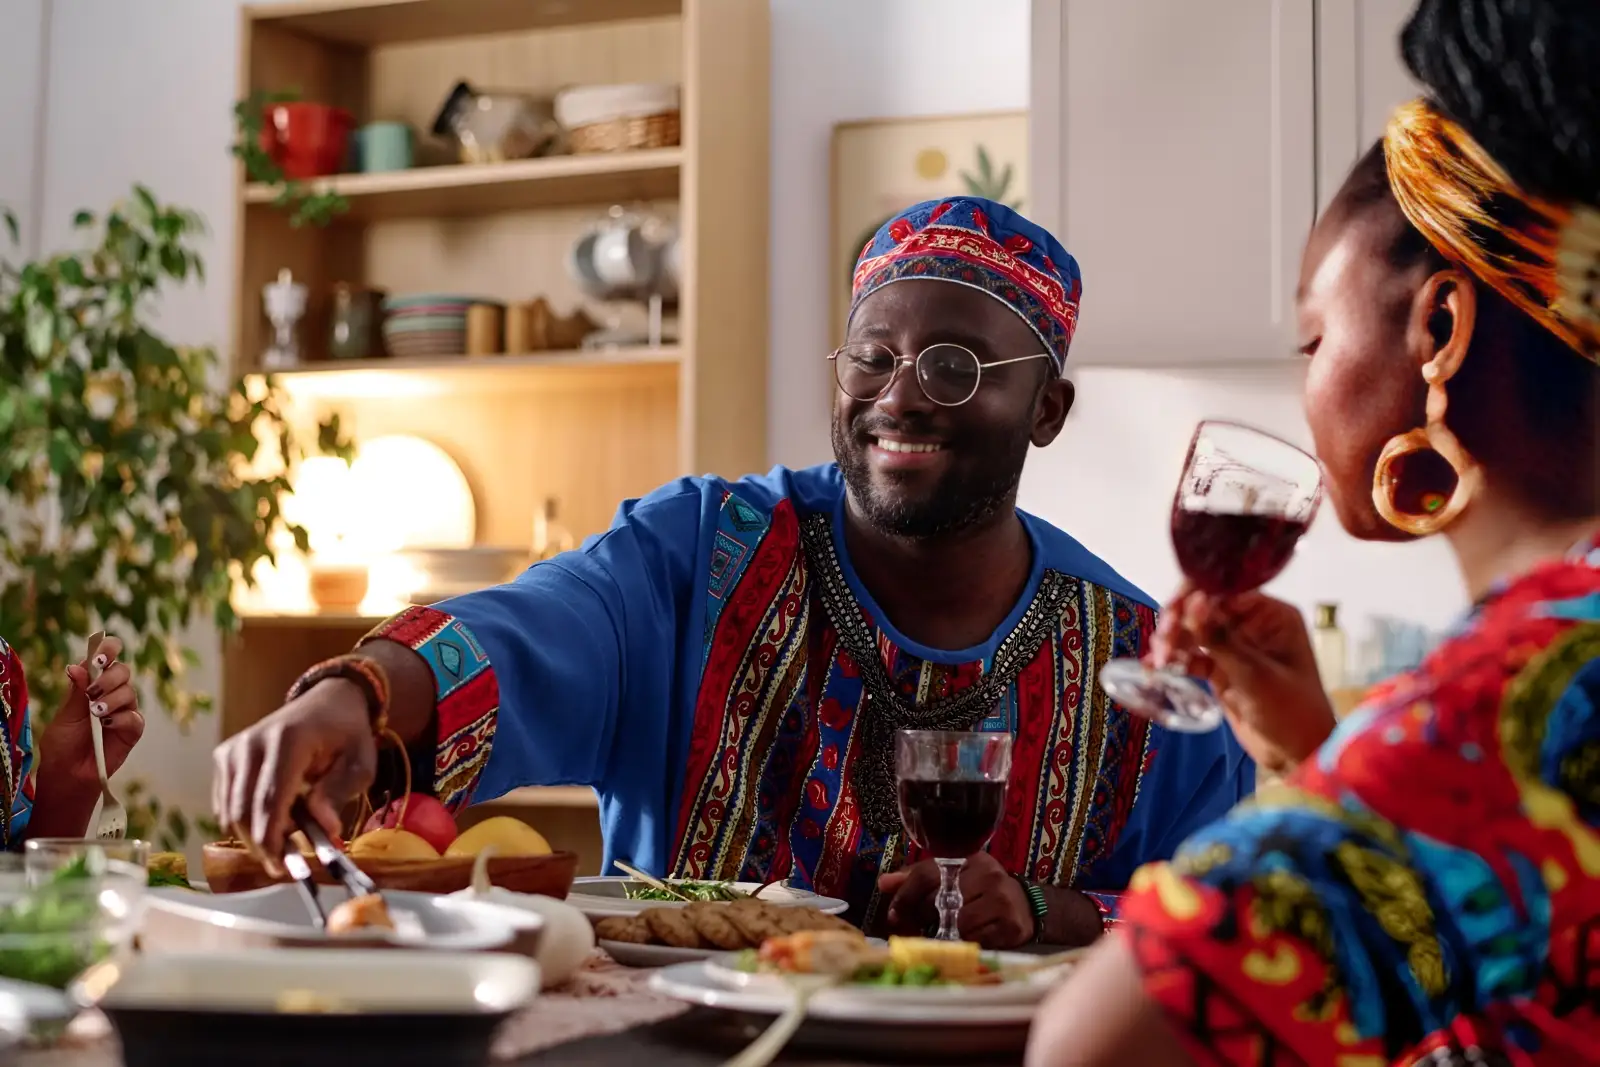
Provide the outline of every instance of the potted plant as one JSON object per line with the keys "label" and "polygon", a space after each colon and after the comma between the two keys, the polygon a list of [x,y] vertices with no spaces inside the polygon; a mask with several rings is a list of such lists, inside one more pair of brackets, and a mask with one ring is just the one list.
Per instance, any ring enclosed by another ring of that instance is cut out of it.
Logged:
{"label": "potted plant", "polygon": [[[154,329],[149,314],[162,287],[203,278],[203,264],[190,243],[204,225],[194,213],[161,204],[142,186],[102,218],[81,211],[74,220],[81,247],[18,265],[0,255],[0,511],[7,518],[0,541],[0,630],[28,671],[34,715],[50,715],[66,695],[65,665],[81,660],[86,634],[99,628],[123,636],[135,678],[182,727],[210,707],[210,698],[185,685],[185,671],[198,657],[183,639],[190,622],[209,615],[225,633],[238,625],[229,597],[237,580],[249,581],[256,562],[272,558],[269,538],[283,523],[279,502],[290,488],[285,466],[302,453],[275,383],[258,375],[219,387],[219,360],[213,348],[175,346]],[[169,847],[182,847],[189,821],[140,796],[132,816],[162,816],[162,826],[136,827]],[[349,457],[335,421],[319,426],[318,447]],[[16,220],[0,209],[15,248]],[[293,527],[295,543],[306,546],[305,530]]]}

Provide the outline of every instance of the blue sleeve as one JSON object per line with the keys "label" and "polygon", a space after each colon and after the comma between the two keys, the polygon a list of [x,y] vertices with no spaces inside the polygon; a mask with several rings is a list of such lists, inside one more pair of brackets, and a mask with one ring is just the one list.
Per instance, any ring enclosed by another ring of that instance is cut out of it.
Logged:
{"label": "blue sleeve", "polygon": [[1133,809],[1110,857],[1090,873],[1084,888],[1118,890],[1125,888],[1134,871],[1143,864],[1171,858],[1181,844],[1199,830],[1221,818],[1255,790],[1256,766],[1226,727],[1204,734],[1179,734],[1156,727],[1152,729],[1150,764],[1140,783]]}
{"label": "blue sleeve", "polygon": [[495,684],[478,688],[497,693],[498,708],[447,708],[455,684],[440,656],[418,646],[440,680],[440,777],[449,774],[450,748],[485,738],[489,751],[466,790],[490,798],[521,786],[564,784],[602,786],[615,769],[620,748],[666,754],[678,743],[675,712],[693,706],[684,700],[676,637],[690,630],[704,592],[696,579],[703,558],[702,540],[714,523],[723,492],[719,482],[687,478],[622,506],[611,528],[577,550],[533,566],[513,582],[444,602],[436,607],[462,628],[463,644],[479,651]]}

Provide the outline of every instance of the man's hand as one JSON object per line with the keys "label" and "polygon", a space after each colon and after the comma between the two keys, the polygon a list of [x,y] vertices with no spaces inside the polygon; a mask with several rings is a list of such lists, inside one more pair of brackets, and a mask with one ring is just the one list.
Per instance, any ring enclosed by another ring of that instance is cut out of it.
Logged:
{"label": "man's hand", "polygon": [[[987,852],[975,854],[967,860],[958,878],[963,900],[957,928],[963,940],[974,941],[989,949],[1011,949],[1029,942],[1033,938],[1035,918],[1022,886]],[[879,876],[879,892],[893,895],[888,914],[889,928],[896,934],[922,935],[939,921],[935,900],[940,884],[939,868],[934,860],[925,860],[907,869]]]}
{"label": "man's hand", "polygon": [[213,807],[222,828],[257,846],[266,869],[277,874],[291,825],[290,807],[307,786],[307,809],[329,834],[340,834],[339,807],[371,784],[377,768],[377,748],[365,695],[354,683],[335,677],[319,683],[255,725],[222,743],[214,752]]}

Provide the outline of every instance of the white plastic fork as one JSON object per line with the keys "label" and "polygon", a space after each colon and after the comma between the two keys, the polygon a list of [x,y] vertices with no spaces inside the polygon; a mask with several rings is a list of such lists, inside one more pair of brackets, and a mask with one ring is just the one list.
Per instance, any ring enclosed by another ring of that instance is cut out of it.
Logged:
{"label": "white plastic fork", "polygon": [[[91,713],[90,718],[91,734],[97,770],[102,790],[95,818],[91,821],[94,831],[91,836],[101,839],[123,839],[126,834],[128,821],[127,812],[110,788],[104,749],[103,728],[101,719]],[[105,636],[104,631],[97,631],[89,637],[86,660],[88,677],[91,684],[101,675],[101,669],[95,660]]]}

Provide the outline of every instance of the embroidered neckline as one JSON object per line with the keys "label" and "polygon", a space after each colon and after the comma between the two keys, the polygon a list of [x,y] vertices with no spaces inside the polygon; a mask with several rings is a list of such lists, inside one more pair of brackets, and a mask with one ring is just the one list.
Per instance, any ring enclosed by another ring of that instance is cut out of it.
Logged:
{"label": "embroidered neckline", "polygon": [[894,737],[903,729],[964,731],[974,729],[1000,702],[1058,620],[1070,586],[1066,576],[1047,567],[1024,614],[999,645],[980,681],[947,698],[919,707],[908,704],[896,690],[882,662],[875,639],[848,584],[834,545],[829,515],[816,513],[801,520],[802,542],[824,610],[861,675],[864,692],[856,716],[861,738],[851,772],[864,823],[876,834],[887,836],[900,828],[894,769]]}

